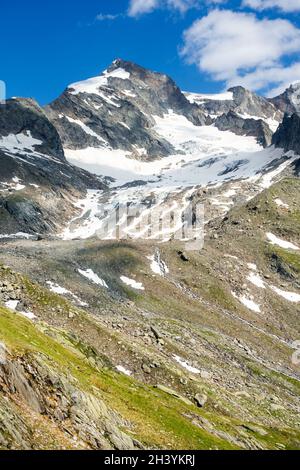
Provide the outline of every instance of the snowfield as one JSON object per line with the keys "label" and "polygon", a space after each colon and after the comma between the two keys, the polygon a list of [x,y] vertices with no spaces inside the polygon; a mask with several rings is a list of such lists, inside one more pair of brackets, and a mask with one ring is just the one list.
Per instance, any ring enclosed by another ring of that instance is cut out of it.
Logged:
{"label": "snowfield", "polygon": [[174,357],[175,361],[181,365],[184,368],[190,372],[196,374],[200,374],[201,371],[198,369],[188,364],[189,363],[185,361],[178,356],[176,355],[172,356]]}
{"label": "snowfield", "polygon": [[238,296],[236,293],[232,292],[232,295],[238,300],[246,307],[256,313],[260,313],[261,311],[260,306],[255,302],[251,299],[245,296],[246,295]]}
{"label": "snowfield", "polygon": [[289,209],[289,205],[283,202],[280,198],[275,198],[277,199],[274,199],[275,204],[279,207],[286,208],[284,209]]}
{"label": "snowfield", "polygon": [[291,302],[298,303],[300,302],[300,294],[296,294],[298,293],[284,291],[274,286],[270,286],[271,289],[277,294],[287,300]]}
{"label": "snowfield", "polygon": [[[165,202],[178,194],[183,193],[178,209],[188,206],[190,196],[200,187],[213,188],[232,181],[248,181],[256,186],[258,191],[270,186],[279,173],[297,157],[291,152],[283,159],[283,150],[272,147],[262,149],[253,137],[239,136],[229,131],[220,131],[214,125],[206,126],[196,126],[184,116],[175,113],[170,109],[163,117],[153,116],[155,123],[153,129],[157,135],[170,143],[175,150],[173,155],[155,160],[137,160],[132,156],[137,154],[146,156],[146,150],[133,147],[132,152],[110,148],[106,143],[100,144],[98,148],[90,147],[78,150],[65,149],[66,156],[70,163],[101,176],[109,177],[114,180],[110,185],[110,191],[105,201],[101,192],[89,191],[85,199],[78,202],[77,207],[82,209],[81,214],[73,219],[62,235],[62,239],[87,238],[97,235],[102,239],[109,239],[111,235],[106,236],[102,234],[105,218],[103,208],[104,201],[110,205],[110,211],[119,204],[131,203],[138,205],[147,200],[155,201],[153,207],[146,209],[136,222],[145,221],[149,212],[155,208],[170,210]],[[227,189],[221,196],[210,198],[210,203],[225,214],[235,203],[230,199],[238,196],[241,187],[236,183],[234,188]],[[178,223],[172,233],[162,233],[162,238],[167,239],[182,227]],[[144,222],[144,232],[146,233],[148,226]],[[134,239],[134,234],[127,232]],[[141,231],[139,237],[144,236]]]}
{"label": "snowfield", "polygon": [[52,282],[53,281],[48,281],[45,283],[49,286],[49,290],[54,293],[61,295],[70,295],[79,305],[83,307],[87,307],[89,305],[85,302],[81,301],[81,299],[76,295],[69,290],[57,284]]}
{"label": "snowfield", "polygon": [[78,269],[79,274],[86,278],[95,284],[99,285],[102,287],[108,288],[108,286],[104,280],[102,279],[95,273],[90,269],[84,270]]}
{"label": "snowfield", "polygon": [[128,376],[131,376],[132,374],[132,372],[120,365],[119,365],[115,367],[117,368],[116,369],[120,372]]}
{"label": "snowfield", "polygon": [[136,281],[125,276],[121,276],[120,279],[123,283],[137,290],[145,290],[143,284]]}
{"label": "snowfield", "polygon": [[259,275],[252,272],[247,278],[252,284],[259,288],[265,289],[265,284],[263,280]]}
{"label": "snowfield", "polygon": [[276,245],[282,248],[286,249],[299,250],[299,247],[292,243],[279,238],[273,234],[272,233],[268,233],[266,234],[267,238],[271,244]]}
{"label": "snowfield", "polygon": [[117,78],[125,80],[130,78],[130,74],[123,69],[119,68],[109,73],[105,70],[102,75],[95,77],[82,81],[71,84],[68,88],[69,93],[76,95],[80,93],[96,94],[100,94],[99,88],[103,87],[108,85],[108,78]]}
{"label": "snowfield", "polygon": [[233,93],[228,91],[227,92],[215,94],[201,94],[197,93],[185,92],[184,93],[186,97],[190,103],[194,103],[201,104],[208,100],[227,101],[232,101],[233,99]]}
{"label": "snowfield", "polygon": [[33,138],[30,131],[26,131],[25,135],[24,133],[15,134],[10,134],[7,136],[0,138],[0,149],[4,149],[8,151],[13,154],[17,154],[25,149],[31,152],[35,152],[35,146],[42,145],[43,142],[37,139]]}

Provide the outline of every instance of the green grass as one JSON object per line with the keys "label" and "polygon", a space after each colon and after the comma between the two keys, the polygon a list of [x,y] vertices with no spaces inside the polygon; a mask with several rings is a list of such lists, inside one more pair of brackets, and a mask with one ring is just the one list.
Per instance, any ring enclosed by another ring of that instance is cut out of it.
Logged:
{"label": "green grass", "polygon": [[177,399],[157,390],[110,370],[104,369],[100,372],[88,364],[82,352],[66,347],[41,331],[33,324],[20,316],[0,307],[0,340],[4,342],[10,351],[15,355],[34,354],[44,354],[51,367],[68,377],[73,377],[77,380],[81,389],[85,391],[94,392],[93,386],[97,388],[105,402],[133,424],[135,437],[150,447],[192,449],[219,448],[228,449],[236,448],[224,440],[212,435],[192,424],[191,420],[184,415],[193,413],[197,416],[198,411],[196,407],[186,405]]}

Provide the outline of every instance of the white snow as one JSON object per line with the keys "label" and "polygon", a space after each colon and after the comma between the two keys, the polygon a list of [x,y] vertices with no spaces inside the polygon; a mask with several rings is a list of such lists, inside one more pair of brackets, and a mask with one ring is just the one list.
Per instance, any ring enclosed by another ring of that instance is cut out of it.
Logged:
{"label": "white snow", "polygon": [[[276,287],[271,285],[267,285],[265,282],[256,271],[257,271],[257,265],[250,263],[248,263],[248,266],[252,271],[246,279],[259,288],[266,289],[266,286],[274,292],[289,301],[296,303],[300,302],[300,294],[292,292],[284,291]],[[246,297],[238,298],[238,296],[233,293],[234,297],[239,299],[245,305],[252,310],[259,312],[259,306],[250,299],[246,299]]]}
{"label": "white snow", "polygon": [[154,273],[159,275],[163,277],[164,276],[169,273],[169,270],[165,262],[162,260],[159,252],[158,252],[153,255],[148,257],[148,261],[149,259],[151,262],[151,266],[150,264],[151,269]]}
{"label": "white snow", "polygon": [[270,243],[274,245],[277,245],[282,248],[286,249],[299,250],[299,247],[292,243],[279,238],[273,234],[271,233],[267,233],[266,235]]}
{"label": "white snow", "polygon": [[124,122],[120,122],[120,126],[121,125],[126,128],[126,129],[130,131],[131,130],[129,126],[125,123]]}
{"label": "white snow", "polygon": [[21,239],[25,239],[29,240],[30,239],[35,238],[34,235],[29,234],[21,232],[17,232],[19,233],[11,234],[0,234],[0,239],[7,239],[14,238]]}
{"label": "white snow", "polygon": [[226,259],[227,258],[230,258],[236,260],[238,260],[238,257],[233,255],[227,254],[225,254]]}
{"label": "white snow", "polygon": [[77,125],[81,127],[85,133],[92,136],[97,138],[98,140],[103,142],[106,143],[104,139],[95,132],[89,127],[81,121],[77,119],[74,119],[68,116],[65,116],[67,120],[71,123],[77,124]]}
{"label": "white snow", "polygon": [[162,117],[158,116],[153,116],[156,122],[154,130],[168,141],[178,150],[182,150],[188,154],[194,154],[210,146],[218,145],[221,141],[221,146],[232,150],[238,143],[240,150],[257,150],[260,148],[253,137],[238,136],[228,131],[219,131],[215,126],[196,126],[184,116],[174,113],[172,109],[169,109],[168,114],[166,114]]}
{"label": "white snow", "polygon": [[120,372],[128,376],[131,376],[132,374],[132,372],[120,365],[115,367],[117,368],[116,369]]}
{"label": "white snow", "polygon": [[14,190],[19,191],[24,189],[25,187],[26,186],[21,184],[20,185],[21,181],[18,177],[13,177],[12,180],[14,184],[15,185],[12,185]]}
{"label": "white snow", "polygon": [[248,263],[247,265],[249,269],[253,271],[257,271],[257,265],[253,263]]}
{"label": "white snow", "polygon": [[225,182],[231,180],[254,178],[259,179],[263,170],[267,168],[272,162],[280,159],[283,151],[272,147],[262,150],[253,137],[238,136],[228,131],[220,131],[213,126],[195,126],[183,116],[170,113],[163,118],[157,116],[154,130],[173,145],[178,150],[185,154],[177,154],[157,160],[148,162],[138,161],[132,158],[130,152],[105,148],[89,148],[78,150],[66,149],[66,157],[73,164],[87,170],[100,175],[109,176],[117,180],[113,186],[120,186],[133,181],[140,180],[152,184],[152,187],[161,187],[172,186],[176,188],[196,185],[203,186]]}
{"label": "white snow", "polygon": [[[9,309],[15,312],[18,306],[19,302],[18,300],[10,300],[6,302],[5,301],[5,306]],[[27,318],[31,320],[35,319],[36,317],[33,312],[27,311],[20,311],[16,312]]]}
{"label": "white snow", "polygon": [[27,150],[31,151],[35,151],[35,145],[41,145],[43,141],[33,138],[30,131],[26,131],[25,135],[24,133],[15,134],[10,134],[7,136],[0,138],[0,148],[3,148],[9,151],[10,153],[15,154],[19,153],[21,151]]}
{"label": "white snow", "polygon": [[282,207],[286,209],[290,208],[289,207],[289,205],[283,202],[280,198],[276,198],[275,200],[274,198],[274,201],[278,207]]}
{"label": "white snow", "polygon": [[102,279],[91,269],[84,270],[78,269],[78,271],[81,275],[85,277],[94,283],[103,287],[108,288],[108,286],[104,280]]}
{"label": "white snow", "polygon": [[277,129],[280,123],[279,121],[273,118],[268,118],[264,116],[258,116],[244,113],[244,114],[237,113],[241,118],[245,119],[262,120],[268,124],[273,133],[274,132],[277,130]]}
{"label": "white snow", "polygon": [[184,368],[190,372],[196,374],[200,374],[201,371],[198,369],[188,364],[189,363],[183,360],[183,359],[176,355],[172,356],[174,357],[175,361],[181,365]]}
{"label": "white snow", "polygon": [[197,93],[185,92],[184,93],[189,102],[192,103],[202,104],[203,103],[207,100],[228,101],[232,101],[233,99],[233,93],[228,91],[226,92],[215,94],[201,94]]}
{"label": "white snow", "polygon": [[71,292],[66,289],[62,287],[57,284],[56,284],[51,281],[47,281],[48,286],[49,284],[50,291],[55,293],[58,294],[65,295],[63,294],[68,294]]}
{"label": "white snow", "polygon": [[300,295],[298,294],[297,293],[284,291],[274,286],[270,286],[271,289],[277,294],[287,300],[291,302],[298,303],[300,302]]}
{"label": "white snow", "polygon": [[104,90],[103,92],[99,90],[97,94],[105,101],[109,104],[115,107],[120,107],[121,105],[112,100],[118,100],[119,98],[115,95],[110,92],[105,94]]}
{"label": "white snow", "polygon": [[[76,208],[81,209],[81,214],[72,219],[67,227],[62,234],[62,238],[65,240],[80,238],[85,239],[90,237],[96,233],[100,229],[102,225],[102,220],[98,217],[99,213],[99,205],[98,200],[101,194],[101,191],[92,190],[88,190],[85,198],[77,201],[74,205]],[[80,220],[80,223],[77,227],[77,224]]]}
{"label": "white snow", "polygon": [[142,283],[136,282],[136,281],[125,276],[121,276],[120,278],[123,283],[137,290],[145,290],[145,289]]}
{"label": "white snow", "polygon": [[117,78],[125,80],[130,78],[130,73],[126,72],[123,68],[119,68],[109,73],[106,70],[102,75],[95,77],[82,81],[71,84],[68,88],[70,93],[76,95],[80,93],[97,94],[99,95],[99,88],[104,87],[108,85],[108,78]]}
{"label": "white snow", "polygon": [[223,197],[230,198],[236,195],[236,191],[237,193],[236,189],[232,188],[233,189],[227,190],[227,191],[223,193]]}
{"label": "white snow", "polygon": [[260,313],[260,306],[251,299],[247,298],[245,295],[239,296],[236,293],[232,292],[232,295],[237,299],[245,306],[256,313]]}
{"label": "white snow", "polygon": [[[292,163],[300,157],[296,155],[292,151],[285,153],[284,153],[283,149],[277,149],[281,153],[281,157],[283,154],[288,159],[282,163],[275,168],[263,175],[259,172],[257,172],[257,176],[250,179],[254,182],[258,181],[262,189],[267,189],[273,184],[277,177],[279,175]],[[273,146],[268,148],[271,149],[275,147]],[[266,165],[265,169],[269,168]]]}
{"label": "white snow", "polygon": [[15,191],[19,191],[25,189],[26,186],[22,184],[21,185],[21,181],[17,176],[13,177],[10,183],[8,182],[0,182],[0,185],[4,188],[2,189],[1,187],[1,191],[10,191],[14,190]]}
{"label": "white snow", "polygon": [[259,275],[260,274],[255,274],[253,271],[247,278],[251,283],[259,288],[261,288],[265,289],[265,284],[263,280]]}
{"label": "white snow", "polygon": [[[283,150],[270,147],[263,150],[257,143],[254,137],[238,136],[228,131],[221,131],[213,126],[196,126],[185,117],[174,113],[171,109],[163,117],[153,116],[155,120],[154,131],[173,145],[177,152],[167,157],[149,161],[141,161],[133,158],[136,154],[145,155],[146,149],[132,147],[132,151],[123,151],[105,146],[98,148],[89,147],[85,149],[77,150],[64,149],[67,159],[73,164],[98,175],[110,177],[116,180],[109,185],[112,190],[109,202],[112,208],[119,203],[132,202],[137,205],[146,200],[155,198],[156,208],[160,207],[170,200],[170,195],[180,193],[184,195],[180,204],[186,207],[190,200],[185,196],[200,187],[216,187],[233,180],[244,180],[257,184],[257,190],[268,187],[279,173],[297,157],[289,153],[285,162],[278,165],[282,160]],[[101,232],[105,218],[103,208],[105,197],[104,193],[90,190],[84,199],[78,202],[77,207],[82,208],[81,215],[74,218],[62,235],[64,239],[88,238]],[[226,213],[234,203],[229,199],[236,195],[239,189],[237,182],[234,187],[224,192],[221,199],[211,198],[211,204],[220,206]],[[145,210],[143,214],[144,220],[149,211]],[[133,182],[137,184],[126,187],[125,185]]]}
{"label": "white snow", "polygon": [[121,92],[126,96],[134,98],[136,97],[136,93],[135,95],[131,90],[122,90]]}
{"label": "white snow", "polygon": [[35,319],[36,317],[37,316],[33,313],[29,311],[25,311],[23,312],[19,312],[21,315],[31,320]]}
{"label": "white snow", "polygon": [[5,301],[5,305],[7,308],[12,310],[15,311],[19,303],[19,301],[17,300],[10,300],[6,302]]}
{"label": "white snow", "polygon": [[72,296],[75,301],[81,306],[83,306],[87,307],[89,305],[85,302],[84,302],[76,295],[69,290],[57,284],[52,282],[53,281],[48,281],[46,282],[49,287],[50,291],[60,295],[68,295]]}
{"label": "white snow", "polygon": [[[149,162],[141,162],[129,157],[129,153],[117,150],[91,148],[82,150],[66,150],[66,155],[70,162],[93,173],[109,176],[117,180],[110,187],[118,190],[113,193],[109,200],[112,209],[116,204],[131,202],[138,205],[149,198],[155,197],[155,203],[157,207],[169,201],[173,194],[183,193],[181,205],[187,207],[189,203],[188,195],[191,196],[197,187],[217,186],[229,180],[243,179],[257,181],[261,178],[261,172],[282,157],[282,150],[271,147],[261,151],[255,151],[257,143],[254,143],[253,151],[237,151],[240,143],[235,140],[237,136],[233,137],[231,148],[225,144],[227,138],[230,141],[233,134],[219,131],[216,127],[198,127],[203,134],[203,139],[199,139],[203,148],[195,147],[191,154],[180,155],[176,154],[172,156]],[[104,193],[95,191],[88,191],[87,196],[75,205],[82,209],[81,214],[73,219],[62,235],[63,239],[88,238],[102,230],[104,217],[103,210],[103,203]],[[211,200],[220,205],[227,211],[233,203],[227,198],[223,201]],[[138,185],[127,187],[125,185],[134,181],[141,181]],[[244,148],[250,145],[247,140],[243,142]]]}

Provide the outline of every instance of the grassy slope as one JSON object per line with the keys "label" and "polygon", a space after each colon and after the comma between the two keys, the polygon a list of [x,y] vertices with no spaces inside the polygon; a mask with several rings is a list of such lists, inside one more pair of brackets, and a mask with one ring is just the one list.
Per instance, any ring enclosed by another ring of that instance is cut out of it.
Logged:
{"label": "grassy slope", "polygon": [[[199,349],[196,360],[208,370],[226,370],[228,359],[240,362],[236,368],[227,368],[233,382],[237,376],[246,382],[250,377],[258,389],[284,398],[286,403],[299,392],[299,382],[269,369],[238,352],[226,338],[240,338],[257,349],[260,356],[276,362],[289,363],[290,349],[268,336],[263,335],[237,320],[237,316],[275,335],[298,338],[297,307],[265,292],[263,300],[269,315],[259,318],[240,305],[231,295],[232,283],[241,282],[242,271],[232,275],[235,266],[225,262],[224,254],[236,255],[243,263],[256,262],[261,272],[266,272],[276,286],[283,279],[273,270],[270,260],[275,252],[279,256],[294,276],[289,289],[295,289],[299,278],[299,255],[271,246],[266,242],[265,233],[269,231],[297,243],[299,239],[299,180],[285,180],[251,201],[246,207],[233,209],[227,222],[212,227],[219,235],[218,240],[208,240],[203,253],[190,253],[190,261],[184,264],[175,252],[181,247],[174,244],[160,246],[164,258],[170,268],[172,279],[154,278],[146,258],[152,246],[137,247],[130,245],[85,243],[84,248],[77,249],[75,259],[98,272],[113,289],[113,301],[103,290],[94,295],[94,289],[88,286],[84,292],[91,296],[91,306],[97,310],[132,314],[136,308],[154,314],[156,325],[172,334],[167,337],[164,349],[164,359],[174,353],[181,355],[192,353],[191,348],[174,342],[171,337],[182,334],[195,335]],[[210,385],[207,391],[220,406],[209,406],[202,410],[189,406],[141,381],[125,377],[113,371],[110,349],[121,340],[126,343],[128,360],[132,360],[133,354],[130,350],[130,335],[119,335],[58,296],[52,294],[23,277],[21,281],[38,317],[55,329],[56,340],[44,334],[42,324],[36,327],[26,320],[0,309],[0,339],[7,343],[14,353],[23,353],[30,349],[34,354],[43,352],[64,372],[68,371],[79,380],[83,388],[94,386],[100,391],[106,403],[132,423],[135,437],[149,447],[188,448],[231,448],[228,437],[239,439],[243,428],[247,438],[254,439],[263,447],[276,448],[278,444],[291,448],[299,447],[299,434],[293,427],[289,411],[274,413],[270,419],[270,410],[266,403],[252,403],[252,399],[233,399],[232,391],[226,389],[228,383],[221,381],[217,388]],[[278,423],[268,427],[267,437],[245,427],[249,410],[261,425],[261,419]],[[63,260],[52,261],[56,271],[67,280],[73,279],[74,284],[66,287],[80,286],[81,279],[69,269],[67,263]],[[142,281],[146,288],[145,293],[137,293],[121,284],[119,277],[122,273]],[[89,342],[106,366],[99,371],[85,361],[90,347]],[[150,355],[157,352],[137,340],[131,348]],[[167,362],[166,368],[161,371],[167,375],[172,371],[176,387],[182,387],[179,382],[180,374]],[[224,439],[206,431],[199,420],[207,419]],[[278,196],[290,205],[290,211],[279,209],[273,201]],[[43,255],[38,269],[43,273],[49,266],[49,262]],[[135,303],[135,307],[119,302],[118,298],[129,299]],[[69,330],[82,339],[76,342],[70,340]],[[77,315],[71,322],[68,318],[70,311]],[[177,283],[189,291],[190,295],[178,288]],[[241,221],[239,225],[231,224],[234,219]],[[141,319],[134,317],[133,321],[138,323]],[[201,387],[207,385],[200,380]]]}

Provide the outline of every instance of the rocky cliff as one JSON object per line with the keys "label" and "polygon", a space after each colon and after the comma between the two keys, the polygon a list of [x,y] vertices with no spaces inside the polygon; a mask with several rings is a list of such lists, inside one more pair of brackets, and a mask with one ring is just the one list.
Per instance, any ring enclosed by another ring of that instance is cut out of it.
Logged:
{"label": "rocky cliff", "polygon": [[36,102],[30,99],[11,99],[0,105],[0,166],[1,170],[0,185],[0,234],[4,235],[22,232],[31,234],[46,233],[57,231],[63,222],[68,220],[74,211],[74,207],[71,200],[85,194],[88,187],[99,189],[105,186],[101,179],[69,164],[65,157],[61,140],[56,129]]}

